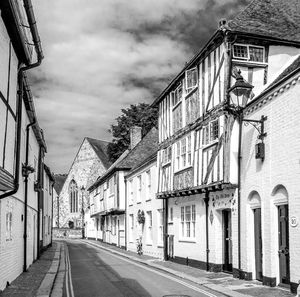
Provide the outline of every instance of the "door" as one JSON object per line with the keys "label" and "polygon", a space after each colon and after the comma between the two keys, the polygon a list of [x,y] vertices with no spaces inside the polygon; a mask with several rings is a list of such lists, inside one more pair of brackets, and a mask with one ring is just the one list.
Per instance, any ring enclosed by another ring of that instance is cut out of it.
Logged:
{"label": "door", "polygon": [[168,257],[169,259],[172,258],[170,259],[174,258],[174,235],[168,235]]}
{"label": "door", "polygon": [[278,253],[279,257],[279,262],[280,280],[279,280],[281,284],[289,284],[290,282],[289,256],[289,242],[288,209],[288,205],[282,205],[278,207],[278,218],[279,226],[278,224],[279,238],[279,249]]}
{"label": "door", "polygon": [[255,259],[256,275],[256,279],[260,281],[262,281],[262,240],[261,221],[261,210],[262,209],[258,208],[253,210],[254,214],[254,229],[255,249]]}
{"label": "door", "polygon": [[229,210],[223,210],[223,233],[224,259],[223,270],[228,272],[232,272],[232,237],[231,218],[231,211]]}

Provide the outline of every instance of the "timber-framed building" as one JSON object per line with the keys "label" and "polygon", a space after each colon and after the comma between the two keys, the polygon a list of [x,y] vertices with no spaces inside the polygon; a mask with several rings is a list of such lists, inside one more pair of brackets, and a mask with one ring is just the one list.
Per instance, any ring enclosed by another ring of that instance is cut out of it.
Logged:
{"label": "timber-framed building", "polygon": [[[232,112],[229,90],[235,83],[239,70],[245,81],[254,86],[250,99],[257,95],[273,81],[284,67],[300,53],[299,16],[299,5],[296,0],[288,1],[262,1],[254,0],[233,21],[220,20],[219,28],[196,56],[192,58],[152,104],[159,106],[159,149],[157,157],[158,163],[158,189],[157,198],[164,200],[164,253],[166,259],[213,271],[228,271],[241,278],[252,278],[252,274],[248,273],[241,260],[241,231],[239,214],[240,186],[240,173],[238,153],[239,141],[239,127],[236,113]],[[263,275],[262,279],[264,283],[268,284],[269,275]]]}

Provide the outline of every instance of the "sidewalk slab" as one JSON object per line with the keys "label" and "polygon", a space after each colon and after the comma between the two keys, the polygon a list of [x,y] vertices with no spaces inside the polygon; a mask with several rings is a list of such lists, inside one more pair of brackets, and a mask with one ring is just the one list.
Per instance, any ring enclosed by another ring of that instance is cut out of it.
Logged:
{"label": "sidewalk slab", "polygon": [[28,269],[28,271],[23,273],[11,283],[11,285],[4,290],[4,291],[0,293],[0,297],[31,297],[36,296],[38,290],[43,280],[50,268],[57,248],[57,243],[53,241],[52,247],[50,247],[41,254],[40,258],[31,265]]}
{"label": "sidewalk slab", "polygon": [[295,297],[288,289],[284,289],[277,287],[273,288],[264,286],[258,281],[247,281],[233,278],[231,274],[221,272],[219,273],[209,272],[199,269],[169,261],[165,261],[145,255],[140,256],[133,252],[118,248],[118,247],[107,244],[100,241],[90,240],[82,240],[82,241],[94,244],[104,249],[136,261],[177,276],[183,279],[186,279],[197,284],[231,297]]}

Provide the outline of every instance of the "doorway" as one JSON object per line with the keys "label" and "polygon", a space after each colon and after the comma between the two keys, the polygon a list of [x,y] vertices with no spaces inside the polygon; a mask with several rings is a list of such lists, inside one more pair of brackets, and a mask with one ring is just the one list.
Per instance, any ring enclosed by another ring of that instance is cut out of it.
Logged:
{"label": "doorway", "polygon": [[262,251],[262,240],[261,221],[261,208],[257,208],[253,210],[254,214],[254,234],[255,254],[255,265],[256,279],[260,281],[262,281],[262,256],[263,258]]}
{"label": "doorway", "polygon": [[278,206],[278,232],[279,248],[278,252],[279,258],[279,278],[280,276],[279,282],[282,284],[289,284],[290,282],[290,277],[289,254],[289,224],[288,209],[288,205],[286,204]]}
{"label": "doorway", "polygon": [[224,258],[223,271],[230,272],[232,272],[232,239],[231,214],[231,210],[227,209],[222,211],[223,223],[223,236]]}

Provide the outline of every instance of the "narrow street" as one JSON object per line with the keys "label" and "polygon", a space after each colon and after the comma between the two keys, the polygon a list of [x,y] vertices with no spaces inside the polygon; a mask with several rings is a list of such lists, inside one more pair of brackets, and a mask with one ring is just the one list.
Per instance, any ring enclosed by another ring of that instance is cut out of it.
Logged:
{"label": "narrow street", "polygon": [[131,296],[129,297],[140,296],[155,296],[159,297],[166,296],[189,296],[193,297],[206,296],[214,297],[223,295],[219,293],[212,293],[194,284],[172,276],[168,274],[129,260],[98,248],[92,245],[77,241],[67,241],[70,265],[67,275],[64,296],[89,297],[99,296],[108,297]]}

